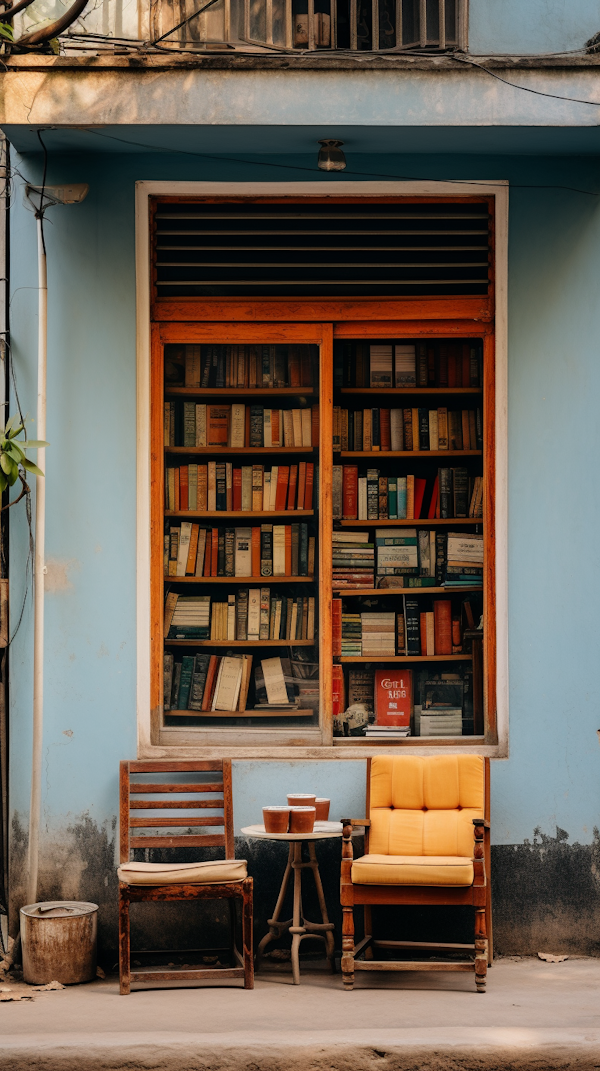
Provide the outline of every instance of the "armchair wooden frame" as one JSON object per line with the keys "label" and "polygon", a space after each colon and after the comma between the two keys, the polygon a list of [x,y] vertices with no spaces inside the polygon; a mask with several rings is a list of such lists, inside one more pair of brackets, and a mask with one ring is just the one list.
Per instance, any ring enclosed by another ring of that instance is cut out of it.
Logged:
{"label": "armchair wooden frame", "polygon": [[[201,981],[216,979],[243,979],[245,989],[252,989],[254,985],[253,944],[253,879],[248,877],[242,880],[196,884],[135,885],[119,881],[119,965],[121,994],[129,994],[132,982]],[[122,761],[120,767],[120,864],[129,862],[131,848],[179,848],[224,846],[226,859],[233,860],[234,854],[231,760],[166,761]],[[227,968],[170,970],[131,970],[130,903],[188,901],[198,899],[209,900],[226,899],[229,905],[231,966]],[[168,776],[172,774],[214,772],[210,780],[184,783]],[[236,945],[236,900],[242,901],[242,955]],[[132,781],[131,774],[162,774],[160,783]],[[170,829],[169,835],[139,835],[139,826],[154,829],[162,827]],[[221,826],[223,832],[194,834],[188,831],[193,827]],[[223,815],[205,815],[202,809],[223,810]],[[187,828],[181,835],[172,835],[172,829],[179,826]],[[198,810],[197,816],[189,816],[189,810]],[[163,798],[147,799],[148,794]]]}
{"label": "armchair wooden frame", "polygon": [[[343,830],[341,871],[342,945],[341,965],[344,987],[352,990],[355,971],[451,971],[474,972],[477,992],[485,992],[487,971],[493,959],[490,875],[490,761],[484,759],[485,792],[484,797],[484,817],[473,819],[474,838],[473,853],[474,880],[471,886],[448,887],[404,885],[361,885],[352,883],[353,844],[352,837],[356,829],[365,828],[365,854],[368,854],[370,819],[342,819]],[[372,936],[372,907],[380,905],[406,905],[473,906],[475,910],[474,940],[472,944],[378,940]],[[410,952],[428,951],[473,953],[473,958],[438,960],[376,960],[373,955],[376,949]],[[364,938],[355,945],[354,906],[364,907]],[[366,810],[370,813],[371,759],[367,763],[367,789]]]}

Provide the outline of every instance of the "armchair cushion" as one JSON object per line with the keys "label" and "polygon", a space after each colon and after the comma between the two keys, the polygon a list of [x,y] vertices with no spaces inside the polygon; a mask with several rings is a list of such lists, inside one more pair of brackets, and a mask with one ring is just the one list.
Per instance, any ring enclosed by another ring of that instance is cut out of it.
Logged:
{"label": "armchair cushion", "polygon": [[130,885],[204,884],[223,883],[244,880],[247,876],[247,862],[243,860],[212,860],[203,862],[172,864],[132,862],[120,864],[117,872],[120,881]]}
{"label": "armchair cushion", "polygon": [[458,856],[420,856],[373,854],[368,854],[354,861],[351,874],[353,884],[370,885],[469,886],[473,884],[473,862],[471,858]]}
{"label": "armchair cushion", "polygon": [[482,817],[484,810],[484,764],[480,756],[444,755],[440,756],[380,756],[373,758],[371,767],[370,828],[369,850],[372,854],[407,856],[448,856],[471,857],[473,853],[473,818]]}

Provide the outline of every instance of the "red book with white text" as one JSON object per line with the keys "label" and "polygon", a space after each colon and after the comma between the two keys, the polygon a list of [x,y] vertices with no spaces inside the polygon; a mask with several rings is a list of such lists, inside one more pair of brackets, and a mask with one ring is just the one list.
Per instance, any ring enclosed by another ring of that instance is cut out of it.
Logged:
{"label": "red book with white text", "polygon": [[410,727],[413,698],[413,685],[412,670],[401,667],[391,666],[375,672],[374,692],[375,704],[376,724],[382,725]]}

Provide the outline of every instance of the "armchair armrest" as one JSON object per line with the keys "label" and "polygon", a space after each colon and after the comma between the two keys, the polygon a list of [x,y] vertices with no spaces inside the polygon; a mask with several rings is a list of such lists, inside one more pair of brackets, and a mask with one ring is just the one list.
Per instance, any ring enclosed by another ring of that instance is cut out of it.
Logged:
{"label": "armchair armrest", "polygon": [[481,826],[489,830],[490,828],[490,823],[488,820],[481,818],[473,818],[472,822],[474,826]]}

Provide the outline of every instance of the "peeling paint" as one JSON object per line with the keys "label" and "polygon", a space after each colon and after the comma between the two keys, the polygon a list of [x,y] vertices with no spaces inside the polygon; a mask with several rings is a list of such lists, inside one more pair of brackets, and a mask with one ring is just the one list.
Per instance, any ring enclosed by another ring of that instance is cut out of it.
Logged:
{"label": "peeling paint", "polygon": [[70,574],[80,570],[81,564],[76,558],[66,559],[53,559],[51,558],[46,560],[45,573],[45,592],[55,594],[71,590],[74,586],[71,580]]}

